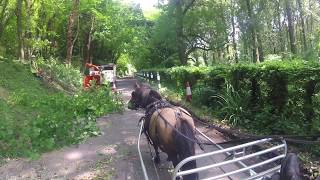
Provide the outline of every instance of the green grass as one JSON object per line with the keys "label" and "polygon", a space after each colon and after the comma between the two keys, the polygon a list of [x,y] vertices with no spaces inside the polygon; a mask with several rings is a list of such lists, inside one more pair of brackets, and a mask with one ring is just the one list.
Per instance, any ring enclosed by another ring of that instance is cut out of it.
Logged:
{"label": "green grass", "polygon": [[[28,67],[17,63],[0,61],[0,120],[0,149],[1,153],[15,155],[29,154],[25,150],[30,142],[29,138],[24,137],[22,132],[28,128],[28,123],[35,119],[41,110],[30,107],[29,104],[33,102],[27,102],[24,104],[13,104],[14,98],[16,93],[20,92],[28,95],[32,100],[36,101],[40,99],[44,96],[49,96],[55,92],[49,90],[43,86],[41,82],[34,77],[29,71]],[[24,142],[24,140],[28,140]]]}
{"label": "green grass", "polygon": [[36,157],[41,153],[47,151],[70,144],[75,144],[91,136],[98,135],[99,131],[96,126],[96,117],[109,113],[122,110],[122,102],[108,89],[101,88],[88,91],[80,91],[73,96],[67,95],[51,87],[46,83],[36,77],[31,73],[28,65],[23,65],[17,62],[7,60],[5,61],[0,61],[0,157],[17,157],[21,156]]}

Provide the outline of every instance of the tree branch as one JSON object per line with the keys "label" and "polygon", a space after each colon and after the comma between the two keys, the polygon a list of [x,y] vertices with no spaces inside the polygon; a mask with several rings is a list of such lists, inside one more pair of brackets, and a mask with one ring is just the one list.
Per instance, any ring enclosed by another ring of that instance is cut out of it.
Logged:
{"label": "tree branch", "polygon": [[209,51],[213,50],[218,49],[226,45],[228,42],[224,42],[217,47],[207,47],[206,45],[197,43],[198,44],[194,44],[189,50],[187,50],[186,54],[187,56],[191,54],[193,52],[198,49],[205,51]]}
{"label": "tree branch", "polygon": [[214,49],[209,47],[205,47],[197,46],[200,44],[195,44],[195,46],[192,46],[188,51],[187,49],[186,55],[188,56],[189,55],[196,50],[199,49],[206,51],[209,51]]}
{"label": "tree branch", "polygon": [[191,1],[186,7],[183,11],[183,15],[185,15],[190,8],[191,8],[195,1],[196,0],[191,0]]}
{"label": "tree branch", "polygon": [[196,63],[196,60],[194,58],[190,57],[186,59],[191,60],[195,63]]}
{"label": "tree branch", "polygon": [[208,40],[203,37],[199,35],[195,35],[195,37],[201,39],[199,40],[206,42],[204,43],[210,44],[209,41],[210,40]]}
{"label": "tree branch", "polygon": [[186,55],[187,57],[193,52],[196,50],[196,47],[192,46],[194,47],[192,47],[188,50],[186,51]]}

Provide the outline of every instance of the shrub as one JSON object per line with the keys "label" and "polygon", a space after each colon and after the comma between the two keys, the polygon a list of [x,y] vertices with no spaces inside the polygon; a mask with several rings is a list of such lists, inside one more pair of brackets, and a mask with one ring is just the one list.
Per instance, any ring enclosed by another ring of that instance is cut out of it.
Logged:
{"label": "shrub", "polygon": [[74,96],[67,96],[62,93],[58,93],[47,96],[42,96],[41,99],[30,96],[22,90],[17,91],[11,96],[10,101],[11,106],[29,106],[32,108],[37,110],[36,115],[33,119],[26,118],[26,121],[22,121],[22,124],[17,122],[13,119],[9,118],[1,124],[0,129],[2,130],[0,136],[1,142],[7,146],[0,146],[2,154],[8,155],[8,154],[20,156],[26,150],[30,150],[35,153],[46,151],[58,147],[69,144],[77,143],[85,138],[99,134],[99,131],[96,126],[96,117],[104,114],[122,110],[122,104],[118,97],[114,96],[110,89],[100,88],[89,91],[82,91]]}
{"label": "shrub", "polygon": [[59,63],[59,60],[51,58],[46,60],[42,58],[38,58],[36,62],[38,65],[40,69],[44,71],[44,75],[56,82],[65,89],[74,92],[80,89],[81,89],[82,83],[82,76],[79,70],[71,66],[61,63]]}
{"label": "shrub", "polygon": [[313,62],[307,62],[300,60],[292,61],[273,61],[257,64],[239,64],[231,66],[225,66],[221,65],[210,67],[176,67],[169,69],[157,69],[145,70],[142,72],[161,72],[161,82],[175,84],[177,89],[184,89],[184,84],[187,80],[192,84],[193,94],[193,102],[197,105],[205,105],[210,107],[219,117],[228,119],[231,124],[244,127],[259,133],[272,134],[299,134],[304,135],[320,133],[319,128],[319,108],[320,103],[319,98],[320,64]]}

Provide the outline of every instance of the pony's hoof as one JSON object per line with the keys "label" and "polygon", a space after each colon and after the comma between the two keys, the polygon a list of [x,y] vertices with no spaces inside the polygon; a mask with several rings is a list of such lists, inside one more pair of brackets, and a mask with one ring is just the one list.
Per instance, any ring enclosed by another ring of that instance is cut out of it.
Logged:
{"label": "pony's hoof", "polygon": [[160,157],[156,156],[158,157],[154,157],[153,159],[156,164],[159,164],[160,162]]}

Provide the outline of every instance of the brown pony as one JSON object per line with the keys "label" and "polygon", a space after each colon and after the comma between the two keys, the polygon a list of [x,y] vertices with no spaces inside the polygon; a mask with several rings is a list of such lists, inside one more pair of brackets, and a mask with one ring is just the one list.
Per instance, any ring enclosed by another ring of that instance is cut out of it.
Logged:
{"label": "brown pony", "polygon": [[[172,161],[174,168],[181,161],[186,158],[195,154],[195,136],[194,132],[195,128],[193,119],[187,111],[179,107],[174,106],[162,100],[160,94],[149,87],[136,84],[135,89],[132,93],[132,96],[128,104],[128,109],[135,109],[142,108],[146,109],[146,116],[144,126],[144,132],[147,137],[154,148],[156,153],[154,160],[158,164],[160,160],[158,148],[159,148],[168,155],[168,161]],[[196,161],[192,161],[184,165],[181,169],[184,170],[192,169],[196,168]],[[185,180],[198,180],[198,173],[183,176]]]}

